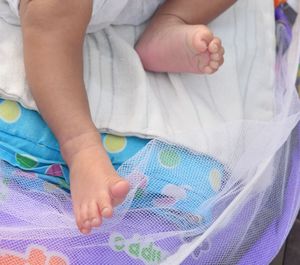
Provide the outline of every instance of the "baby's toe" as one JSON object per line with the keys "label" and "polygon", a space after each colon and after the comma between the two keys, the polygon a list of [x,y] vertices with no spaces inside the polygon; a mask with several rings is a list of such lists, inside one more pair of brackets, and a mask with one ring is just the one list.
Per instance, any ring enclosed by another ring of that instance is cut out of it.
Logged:
{"label": "baby's toe", "polygon": [[222,44],[220,39],[216,37],[209,43],[208,48],[209,52],[212,53],[218,53],[218,51],[222,48]]}
{"label": "baby's toe", "polygon": [[206,51],[207,51],[208,46],[207,46],[206,42],[205,42],[201,40],[201,41],[195,43],[194,46],[194,48],[198,54],[198,52],[202,53]]}
{"label": "baby's toe", "polygon": [[90,233],[91,229],[91,223],[89,219],[88,212],[88,204],[86,203],[82,203],[80,207],[80,219],[78,227],[82,233],[86,234]]}
{"label": "baby's toe", "polygon": [[224,58],[222,57],[218,62],[220,67],[224,62]]}
{"label": "baby's toe", "polygon": [[73,208],[74,213],[76,222],[76,224],[79,230],[80,230],[82,226],[81,215],[80,211],[80,207],[79,207],[76,205],[74,205]]}
{"label": "baby's toe", "polygon": [[108,218],[112,217],[113,212],[112,207],[112,201],[110,196],[108,192],[104,191],[100,194],[98,201],[97,199],[97,202],[98,208],[102,216],[103,217]]}
{"label": "baby's toe", "polygon": [[115,207],[119,205],[123,202],[125,198],[114,198],[113,197],[112,202],[113,207]]}
{"label": "baby's toe", "polygon": [[210,56],[211,62],[215,62],[212,64],[216,65],[217,62],[218,66],[222,65],[224,61],[224,49],[222,46],[218,51],[217,53],[212,53]]}
{"label": "baby's toe", "polygon": [[220,66],[220,63],[217,61],[212,61],[209,63],[209,67],[213,69],[213,70],[217,70]]}
{"label": "baby's toe", "polygon": [[213,55],[212,53],[210,57],[212,61],[219,61],[222,57],[223,56],[218,53],[213,53]]}
{"label": "baby's toe", "polygon": [[211,42],[212,40],[213,42],[213,38],[214,38],[212,33],[206,26],[200,25],[199,25],[197,29],[196,37],[198,40],[202,40],[206,42],[207,44]]}
{"label": "baby's toe", "polygon": [[192,43],[192,45],[196,53],[200,52],[204,52],[207,51],[208,47],[208,45],[213,39],[213,35],[212,33],[207,27],[200,25],[201,26],[197,26],[197,30],[195,34],[194,32]]}
{"label": "baby's toe", "polygon": [[88,218],[92,227],[97,227],[101,225],[102,220],[97,203],[93,201],[93,202],[90,203],[88,207]]}
{"label": "baby's toe", "polygon": [[130,186],[129,182],[124,180],[120,180],[111,186],[110,190],[112,195],[114,199],[120,202],[122,202],[124,200],[128,193],[130,188]]}
{"label": "baby's toe", "polygon": [[211,74],[215,72],[216,70],[209,66],[205,66],[207,67],[204,67],[203,72],[206,74]]}

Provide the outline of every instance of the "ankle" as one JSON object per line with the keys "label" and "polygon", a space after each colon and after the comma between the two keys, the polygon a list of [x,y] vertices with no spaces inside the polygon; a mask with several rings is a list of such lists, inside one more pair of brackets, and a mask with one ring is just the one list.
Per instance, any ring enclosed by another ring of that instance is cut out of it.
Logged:
{"label": "ankle", "polygon": [[168,13],[164,11],[158,11],[154,16],[152,20],[150,21],[156,22],[162,24],[176,25],[181,24],[188,24],[186,21],[179,16],[175,14],[171,13]]}
{"label": "ankle", "polygon": [[67,140],[62,144],[60,146],[62,155],[67,164],[70,166],[76,155],[82,151],[85,150],[92,148],[101,148],[102,146],[100,133],[96,130],[89,130],[91,131],[82,132],[76,136],[73,137]]}

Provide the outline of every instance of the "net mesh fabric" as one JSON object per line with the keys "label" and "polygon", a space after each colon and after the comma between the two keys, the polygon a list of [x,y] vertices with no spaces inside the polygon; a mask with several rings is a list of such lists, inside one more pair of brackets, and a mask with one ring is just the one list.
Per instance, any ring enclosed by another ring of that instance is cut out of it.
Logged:
{"label": "net mesh fabric", "polygon": [[[234,149],[228,158],[227,149],[221,150],[215,148],[209,155],[197,153],[180,146],[174,146],[155,139],[143,149],[119,168],[118,173],[130,181],[132,188],[127,200],[117,208],[112,220],[106,220],[101,227],[88,236],[80,236],[72,212],[70,195],[54,186],[41,180],[33,173],[21,171],[1,161],[0,168],[0,264],[14,265],[20,264],[196,264],[268,264],[275,255],[286,236],[300,207],[299,190],[299,169],[298,164],[300,153],[299,128],[294,129],[300,117],[300,107],[295,88],[295,79],[299,54],[299,26],[294,28],[293,40],[288,51],[284,28],[278,29],[278,54],[276,66],[275,103],[275,117],[269,121],[243,120],[228,122],[226,125],[208,132],[214,134],[215,139],[223,139],[225,134],[229,136],[223,146],[227,145]],[[164,168],[158,170],[157,159],[163,162]]]}

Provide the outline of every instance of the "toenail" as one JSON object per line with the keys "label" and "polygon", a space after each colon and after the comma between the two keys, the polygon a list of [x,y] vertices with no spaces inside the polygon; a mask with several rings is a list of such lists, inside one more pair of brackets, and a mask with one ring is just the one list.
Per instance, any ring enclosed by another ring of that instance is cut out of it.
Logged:
{"label": "toenail", "polygon": [[91,231],[87,229],[82,228],[84,229],[79,230],[82,232],[80,233],[87,234]]}
{"label": "toenail", "polygon": [[92,221],[92,225],[95,226],[99,224],[99,219],[97,218],[93,218]]}
{"label": "toenail", "polygon": [[218,50],[218,46],[216,44],[212,44],[212,49],[216,51]]}
{"label": "toenail", "polygon": [[217,69],[219,67],[219,63],[215,62],[211,62],[210,65],[212,68]]}
{"label": "toenail", "polygon": [[86,227],[90,227],[90,221],[88,220],[84,222],[83,226]]}
{"label": "toenail", "polygon": [[102,215],[105,217],[109,216],[110,215],[110,211],[109,208],[104,208],[102,211]]}

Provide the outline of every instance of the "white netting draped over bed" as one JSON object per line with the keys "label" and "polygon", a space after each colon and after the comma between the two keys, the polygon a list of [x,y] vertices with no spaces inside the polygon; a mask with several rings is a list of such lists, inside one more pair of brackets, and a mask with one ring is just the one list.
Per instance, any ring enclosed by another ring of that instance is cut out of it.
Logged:
{"label": "white netting draped over bed", "polygon": [[104,225],[88,236],[79,235],[72,213],[70,195],[52,185],[39,179],[33,174],[24,172],[2,162],[0,168],[0,264],[14,265],[19,264],[82,264],[208,264],[228,265],[237,264],[268,264],[277,251],[288,232],[300,206],[299,189],[300,185],[298,160],[300,160],[300,130],[294,129],[300,118],[300,106],[295,87],[300,51],[300,17],[293,26],[292,40],[287,51],[286,33],[284,28],[277,27],[278,47],[276,65],[269,66],[276,69],[274,87],[274,117],[268,121],[244,119],[236,120],[208,129],[204,133],[210,134],[210,139],[222,139],[222,148],[211,148],[209,154],[199,153],[183,147],[153,140],[143,149],[119,168],[119,174],[129,179],[133,187],[125,203],[118,208],[113,219],[105,221]]}

